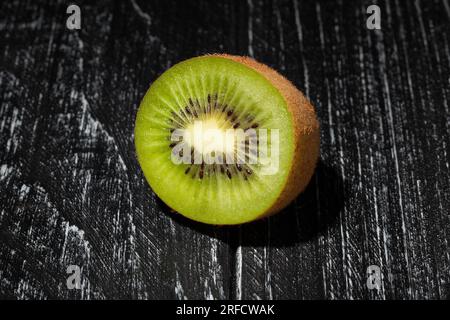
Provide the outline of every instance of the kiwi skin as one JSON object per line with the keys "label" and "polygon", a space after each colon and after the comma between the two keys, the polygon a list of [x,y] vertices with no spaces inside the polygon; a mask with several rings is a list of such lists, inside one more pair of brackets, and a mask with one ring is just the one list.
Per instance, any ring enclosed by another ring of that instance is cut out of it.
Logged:
{"label": "kiwi skin", "polygon": [[287,79],[271,68],[249,57],[224,54],[212,54],[215,56],[229,59],[242,64],[256,71],[266,78],[280,93],[286,101],[288,109],[292,117],[294,128],[295,153],[292,162],[292,166],[285,184],[275,203],[265,212],[257,218],[261,218],[272,215],[280,211],[296,198],[307,186],[314,172],[319,155],[320,147],[320,132],[319,123],[314,108],[305,96]]}

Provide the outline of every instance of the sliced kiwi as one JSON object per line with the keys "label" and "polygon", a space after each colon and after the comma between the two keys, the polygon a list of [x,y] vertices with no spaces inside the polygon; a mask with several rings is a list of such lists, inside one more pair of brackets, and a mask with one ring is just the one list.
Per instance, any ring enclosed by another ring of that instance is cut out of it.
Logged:
{"label": "sliced kiwi", "polygon": [[[169,207],[191,219],[210,224],[224,225],[245,223],[278,212],[293,200],[307,185],[314,171],[319,152],[319,128],[314,109],[309,102],[293,84],[272,69],[247,57],[224,55],[208,55],[190,59],[177,64],[166,71],[152,84],[142,101],[137,115],[135,131],[135,141],[138,160],[146,178],[152,189]],[[206,129],[213,129],[218,134],[206,136]],[[264,153],[269,161],[259,161]]]}

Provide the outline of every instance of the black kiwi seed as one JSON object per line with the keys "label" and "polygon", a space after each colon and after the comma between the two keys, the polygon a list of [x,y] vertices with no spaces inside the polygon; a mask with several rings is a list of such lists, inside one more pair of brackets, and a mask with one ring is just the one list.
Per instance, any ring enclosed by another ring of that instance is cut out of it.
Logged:
{"label": "black kiwi seed", "polygon": [[168,146],[171,148],[175,147],[176,145],[176,143],[172,143]]}
{"label": "black kiwi seed", "polygon": [[234,124],[233,128],[235,129],[239,127],[240,123],[238,122],[235,124]]}
{"label": "black kiwi seed", "polygon": [[233,110],[231,109],[227,112],[227,116],[229,117],[233,114]]}
{"label": "black kiwi seed", "polygon": [[200,167],[199,175],[200,179],[203,179],[204,173],[204,163],[202,163]]}
{"label": "black kiwi seed", "polygon": [[236,164],[236,168],[240,171],[242,171],[242,166],[240,164]]}
{"label": "black kiwi seed", "polygon": [[245,172],[249,175],[251,175],[253,172],[250,168],[246,168]]}
{"label": "black kiwi seed", "polygon": [[187,174],[188,174],[191,168],[191,166],[187,167],[187,168],[184,173]]}
{"label": "black kiwi seed", "polygon": [[227,168],[226,173],[229,179],[233,178],[232,177],[230,172]]}

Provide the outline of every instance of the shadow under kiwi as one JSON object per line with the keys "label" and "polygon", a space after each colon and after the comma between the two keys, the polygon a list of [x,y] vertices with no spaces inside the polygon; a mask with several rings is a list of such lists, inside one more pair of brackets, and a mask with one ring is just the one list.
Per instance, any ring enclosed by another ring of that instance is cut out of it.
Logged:
{"label": "shadow under kiwi", "polygon": [[252,222],[235,226],[213,226],[189,220],[180,214],[174,213],[161,201],[157,201],[166,213],[179,225],[224,242],[233,247],[240,245],[257,247],[261,246],[284,247],[293,246],[298,243],[310,240],[333,225],[343,208],[347,193],[345,183],[335,169],[319,160],[315,173],[305,191],[301,194],[287,207],[278,214]]}

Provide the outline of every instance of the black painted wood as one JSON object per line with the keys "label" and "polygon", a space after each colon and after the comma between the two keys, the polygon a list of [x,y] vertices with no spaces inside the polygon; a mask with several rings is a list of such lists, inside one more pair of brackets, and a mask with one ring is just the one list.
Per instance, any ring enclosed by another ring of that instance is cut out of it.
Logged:
{"label": "black painted wood", "polygon": [[[61,299],[132,298],[175,299],[450,299],[449,133],[450,67],[450,4],[448,0],[416,1],[223,1],[123,1],[77,2],[82,12],[82,30],[67,30],[66,23],[68,2],[20,1],[1,2],[0,12],[0,298]],[[321,158],[315,175],[306,191],[278,216],[238,227],[214,227],[193,223],[168,210],[147,185],[134,155],[133,130],[137,107],[151,81],[171,65],[186,58],[214,51],[249,55],[279,70],[296,84],[315,104],[321,124]],[[381,7],[382,30],[366,29],[366,7],[374,3]],[[81,290],[66,289],[66,267],[73,264],[82,267]],[[366,288],[367,266],[378,265],[382,272],[382,286],[379,291]]]}

